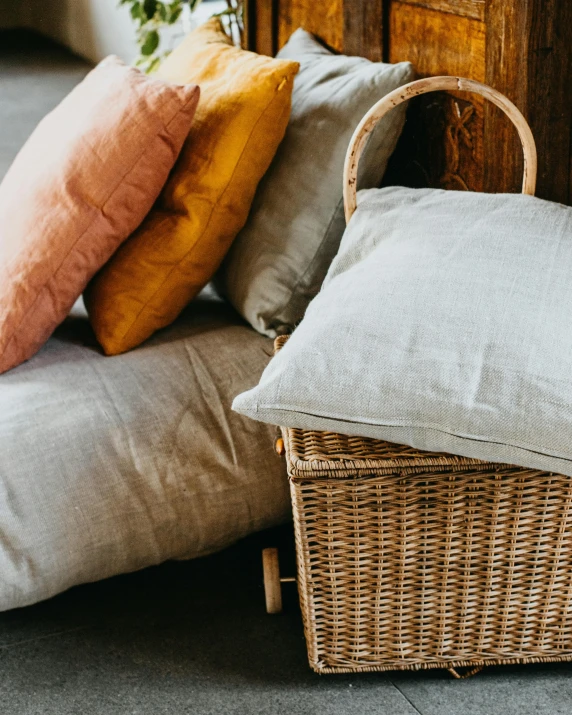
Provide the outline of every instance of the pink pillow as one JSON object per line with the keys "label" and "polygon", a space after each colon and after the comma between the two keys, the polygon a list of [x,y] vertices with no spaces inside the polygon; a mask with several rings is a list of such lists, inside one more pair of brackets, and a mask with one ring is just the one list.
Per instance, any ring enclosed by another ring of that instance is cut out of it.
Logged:
{"label": "pink pillow", "polygon": [[189,132],[199,97],[197,85],[180,86],[145,77],[140,71],[126,66],[118,58],[110,57],[101,63],[40,123],[16,158],[0,186],[0,374],[33,356],[63,319],[88,282],[120,245],[140,224],[160,192]]}

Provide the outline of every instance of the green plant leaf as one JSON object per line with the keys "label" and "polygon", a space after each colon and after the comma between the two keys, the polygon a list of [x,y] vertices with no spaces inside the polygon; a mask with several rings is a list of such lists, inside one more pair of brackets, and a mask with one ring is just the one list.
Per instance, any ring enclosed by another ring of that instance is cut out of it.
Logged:
{"label": "green plant leaf", "polygon": [[176,23],[179,18],[181,14],[183,9],[182,5],[178,5],[180,6],[171,9],[171,13],[168,22],[171,25]]}
{"label": "green plant leaf", "polygon": [[143,9],[144,13],[149,20],[153,18],[157,11],[159,3],[155,0],[143,0]]}
{"label": "green plant leaf", "polygon": [[147,68],[146,71],[149,74],[155,71],[159,66],[161,62],[161,58],[157,56],[152,59]]}
{"label": "green plant leaf", "polygon": [[136,2],[132,4],[130,11],[131,17],[135,20],[141,23],[145,21],[145,17],[143,13],[143,9],[140,2]]}
{"label": "green plant leaf", "polygon": [[158,32],[156,30],[152,30],[146,34],[141,45],[141,54],[145,57],[152,55],[158,47],[160,40]]}
{"label": "green plant leaf", "polygon": [[[135,64],[147,73],[156,70],[161,61],[168,53],[156,53],[160,43],[160,34],[163,28],[177,23],[185,6],[189,7],[192,13],[198,8],[202,0],[116,0],[118,6],[127,6],[130,12],[136,27],[135,31],[140,54]],[[229,27],[232,28],[235,22],[242,38],[242,18],[245,0],[227,0],[227,9],[218,14],[223,17],[226,31],[230,33]]]}

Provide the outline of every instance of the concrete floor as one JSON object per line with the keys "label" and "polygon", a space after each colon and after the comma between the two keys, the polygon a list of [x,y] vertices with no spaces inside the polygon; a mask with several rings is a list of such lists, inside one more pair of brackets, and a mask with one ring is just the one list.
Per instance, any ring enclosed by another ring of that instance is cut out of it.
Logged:
{"label": "concrete floor", "polygon": [[[50,601],[21,610],[0,614],[0,715],[83,715],[87,714],[178,715],[279,715],[322,715],[572,715],[572,670],[568,664],[490,669],[467,681],[455,681],[444,671],[351,676],[316,676],[307,666],[300,616],[294,593],[288,595],[285,615],[271,617],[264,614],[259,551],[265,545],[281,544],[287,561],[292,559],[292,536],[288,528],[256,535],[221,554],[187,563],[174,563],[74,589]],[[85,63],[48,43],[26,35],[5,33],[0,34],[0,177],[4,174],[18,149],[39,119],[90,69]]]}

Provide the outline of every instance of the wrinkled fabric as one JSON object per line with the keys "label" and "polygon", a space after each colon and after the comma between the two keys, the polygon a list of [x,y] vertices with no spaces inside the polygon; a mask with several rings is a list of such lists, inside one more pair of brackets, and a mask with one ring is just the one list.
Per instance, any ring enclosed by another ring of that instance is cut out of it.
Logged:
{"label": "wrinkled fabric", "polygon": [[572,475],[572,208],[522,195],[493,195],[396,187],[358,193],[359,203],[323,287],[292,337],[266,370],[258,387],[238,397],[233,406],[241,413],[270,423],[372,437],[428,450]]}
{"label": "wrinkled fabric", "polygon": [[19,153],[0,185],[0,374],[32,356],[64,319],[88,282],[143,219],[157,197],[177,157],[190,128],[199,97],[199,89],[196,85],[179,86],[148,78],[138,70],[124,65],[118,58],[109,57],[98,65],[38,126]]}
{"label": "wrinkled fabric", "polygon": [[155,207],[141,227],[121,248],[90,285],[85,297],[91,321],[98,339],[107,354],[119,354],[140,344],[157,330],[170,324],[215,273],[240,228],[244,225],[259,181],[267,169],[284,134],[290,113],[293,79],[298,69],[298,63],[258,55],[235,47],[223,29],[219,18],[214,18],[188,35],[160,67],[157,76],[169,81],[200,84],[201,98],[193,125],[174,170]]}
{"label": "wrinkled fabric", "polygon": [[102,356],[83,311],[75,310],[33,360],[0,377],[0,611],[34,603],[75,585],[138,569],[170,559],[184,559],[204,555],[224,547],[250,533],[288,520],[290,506],[284,462],[274,454],[275,429],[240,416],[230,410],[232,397],[258,379],[272,352],[272,342],[259,336],[220,300],[204,295],[197,299],[170,328],[159,333],[141,349],[114,358]]}
{"label": "wrinkled fabric", "polygon": [[[272,337],[279,333],[288,332],[300,321],[309,302],[315,296],[338,249],[345,225],[342,198],[342,175],[345,156],[351,136],[365,113],[384,95],[415,78],[411,64],[406,62],[393,65],[371,62],[364,58],[333,55],[304,30],[298,29],[277,57],[300,62],[300,70],[294,81],[291,115],[285,137],[268,171],[260,183],[248,221],[234,242],[217,279],[217,286],[256,330]],[[388,114],[378,125],[371,135],[360,163],[359,185],[363,187],[379,186],[389,159],[401,132],[405,116],[405,104]]]}

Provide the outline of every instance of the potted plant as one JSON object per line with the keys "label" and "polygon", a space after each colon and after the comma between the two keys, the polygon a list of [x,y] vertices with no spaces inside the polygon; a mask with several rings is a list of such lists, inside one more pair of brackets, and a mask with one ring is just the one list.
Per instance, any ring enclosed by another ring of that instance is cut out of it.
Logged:
{"label": "potted plant", "polygon": [[[128,6],[132,18],[136,25],[137,42],[140,54],[135,64],[148,74],[157,68],[163,58],[169,51],[160,51],[162,31],[179,23],[183,24],[185,17],[190,18],[201,3],[201,0],[119,0],[119,4]],[[226,0],[226,8],[212,14],[220,17],[229,35],[235,42],[242,44],[244,36],[244,0]]]}

